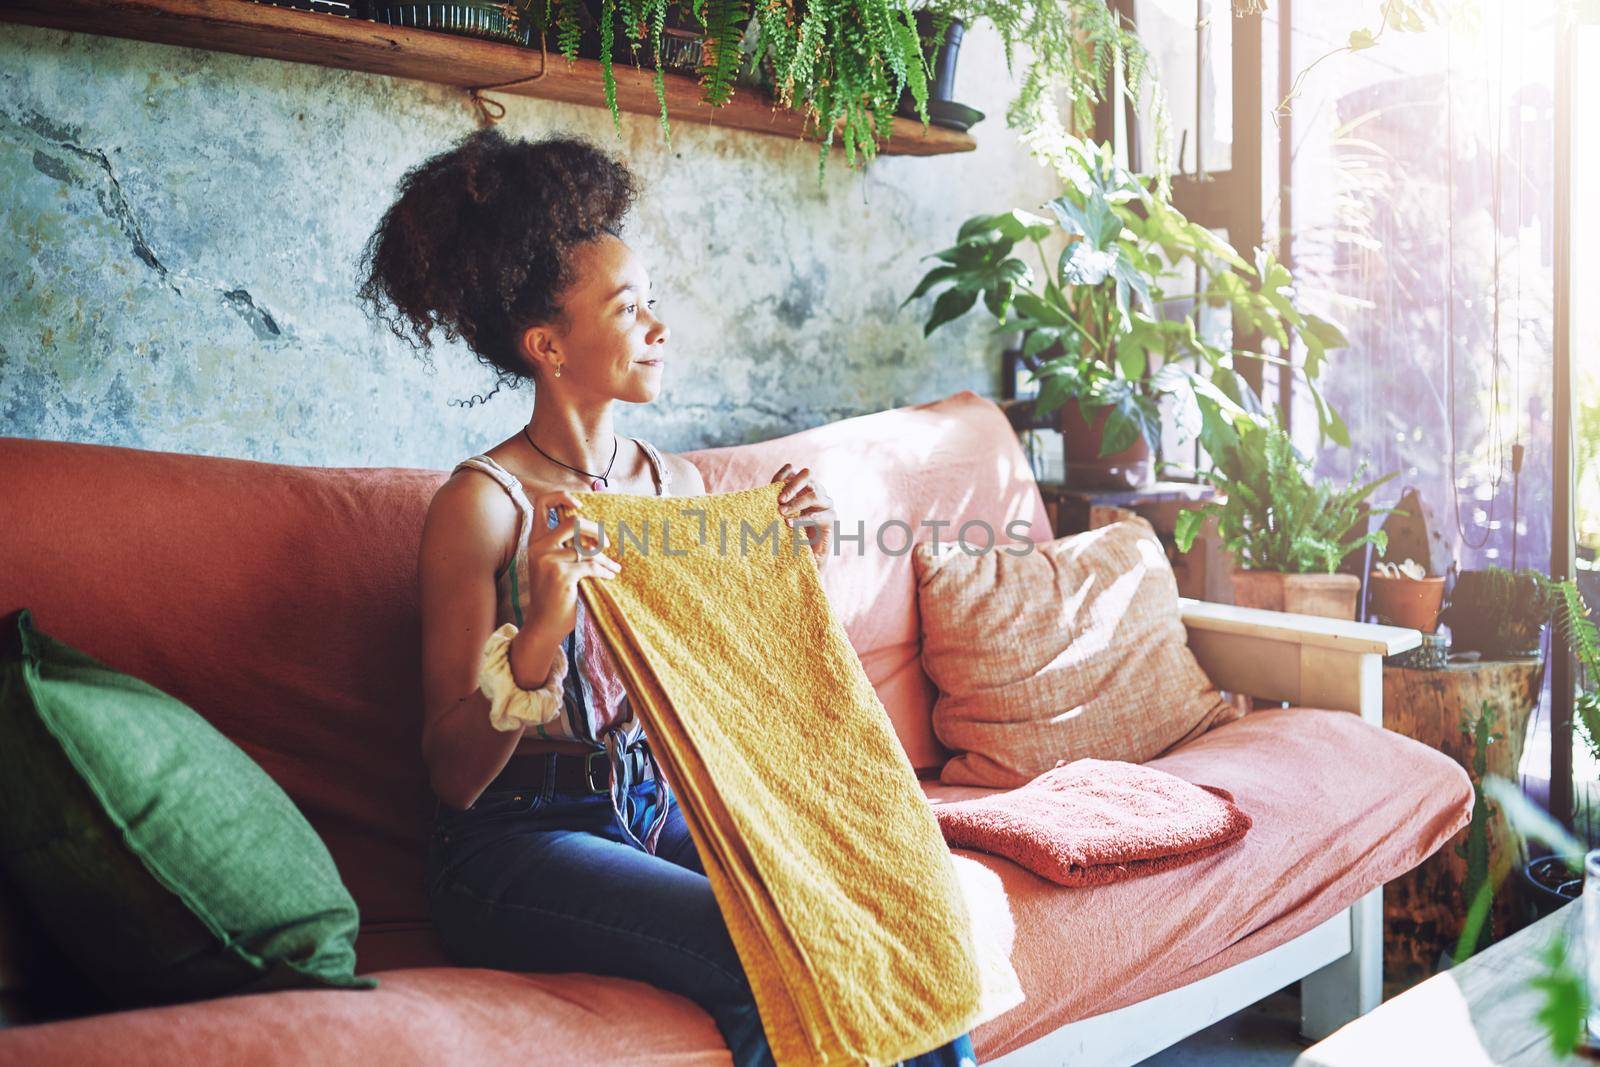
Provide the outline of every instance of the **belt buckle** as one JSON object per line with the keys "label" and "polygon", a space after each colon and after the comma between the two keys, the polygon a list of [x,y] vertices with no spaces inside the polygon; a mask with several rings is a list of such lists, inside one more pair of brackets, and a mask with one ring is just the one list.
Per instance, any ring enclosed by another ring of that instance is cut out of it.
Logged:
{"label": "belt buckle", "polygon": [[[591,793],[600,794],[611,792],[608,781],[597,786],[595,782],[594,768],[596,759],[606,761],[609,753],[603,749],[588,753],[585,757],[585,782]],[[608,760],[602,766],[609,768]]]}

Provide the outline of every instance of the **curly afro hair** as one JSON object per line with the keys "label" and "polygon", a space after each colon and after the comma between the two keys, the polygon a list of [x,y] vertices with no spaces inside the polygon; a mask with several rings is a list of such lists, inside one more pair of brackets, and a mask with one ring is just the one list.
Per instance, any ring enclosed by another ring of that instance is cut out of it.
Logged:
{"label": "curly afro hair", "polygon": [[604,234],[617,235],[638,191],[636,179],[626,166],[586,140],[559,136],[536,141],[510,139],[491,126],[466,135],[451,148],[410,168],[398,182],[396,197],[365,246],[359,271],[365,276],[358,293],[377,319],[414,347],[431,370],[432,328],[441,327],[447,340],[464,339],[480,361],[496,371],[497,387],[533,378],[533,369],[518,353],[520,333],[535,322],[567,326],[559,297],[574,280],[573,249]]}

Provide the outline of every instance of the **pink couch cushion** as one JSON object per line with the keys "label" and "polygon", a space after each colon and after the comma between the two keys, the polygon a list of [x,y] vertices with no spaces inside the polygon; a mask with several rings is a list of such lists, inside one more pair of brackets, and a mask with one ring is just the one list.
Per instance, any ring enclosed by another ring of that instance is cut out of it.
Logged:
{"label": "pink couch cushion", "polygon": [[[912,544],[932,540],[933,522],[945,521],[938,538],[949,541],[965,522],[986,522],[1001,547],[1010,543],[1007,524],[1021,522],[1012,532],[1034,542],[1052,537],[1041,496],[1014,432],[999,407],[969,390],[939,401],[847,419],[769,441],[686,453],[703,475],[708,492],[722,492],[767,483],[785,462],[809,468],[831,497],[844,532],[866,531],[862,544],[843,542],[822,569],[823,584],[915,769],[936,770],[950,754],[934,737],[930,722],[935,692],[919,662],[921,627],[906,529],[884,524],[897,521],[909,524]],[[979,541],[979,527],[972,527],[969,540]]]}
{"label": "pink couch cushion", "polygon": [[[1362,896],[1423,861],[1468,823],[1473,797],[1470,780],[1458,763],[1417,741],[1372,726],[1346,712],[1295,708],[1259,711],[1228,723],[1146,765],[1187,780],[1222,787],[1254,822],[1248,834],[1216,855],[1180,868],[1091,889],[1064,889],[998,857],[955,849],[957,865],[978,864],[984,877],[965,876],[991,899],[977,902],[977,938],[1008,954],[1025,1000],[973,1031],[980,1062],[1035,1040],[1065,1024],[1143,1000],[1250,959],[1313,928]],[[935,802],[988,795],[991,790],[926,782],[923,790]]]}
{"label": "pink couch cushion", "polygon": [[[984,1063],[1080,1018],[1120,1007],[1202,978],[1292,939],[1425,858],[1465,825],[1473,802],[1470,782],[1461,767],[1432,749],[1341,712],[1289,709],[1257,712],[1223,726],[1149,765],[1186,779],[1224,786],[1256,821],[1249,834],[1224,852],[1185,867],[1118,884],[1076,890],[1057,886],[1001,858],[957,849],[952,855],[972,896],[979,953],[1011,967],[1024,999],[974,1028],[978,1060]],[[0,1031],[0,1063],[106,1065],[225,1059],[261,1064],[326,1062],[513,1062],[536,1049],[540,1063],[632,1067],[729,1063],[729,1054],[709,1016],[691,1002],[641,983],[584,975],[521,975],[508,972],[425,968],[383,972],[377,992],[279,992]],[[932,801],[986,796],[990,790],[923,783]]]}

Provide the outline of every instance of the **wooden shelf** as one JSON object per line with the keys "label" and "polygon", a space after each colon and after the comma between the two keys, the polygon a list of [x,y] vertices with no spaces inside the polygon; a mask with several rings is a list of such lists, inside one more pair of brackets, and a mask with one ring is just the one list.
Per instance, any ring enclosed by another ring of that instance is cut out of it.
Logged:
{"label": "wooden shelf", "polygon": [[[0,20],[71,31],[83,32],[341,68],[466,88],[487,86],[530,76],[540,68],[539,52],[514,45],[239,0],[0,0]],[[666,75],[669,122],[674,126],[711,125],[776,136],[801,137],[802,116],[774,105],[759,91],[740,85],[729,104],[717,109],[700,102],[698,82],[683,75]],[[552,52],[544,75],[535,81],[494,91],[604,108],[600,62],[586,59],[570,63]],[[890,138],[879,146],[881,155],[932,155],[974,150],[975,142],[967,133],[897,117]],[[619,110],[654,116],[660,115],[651,73],[620,62],[615,67]]]}

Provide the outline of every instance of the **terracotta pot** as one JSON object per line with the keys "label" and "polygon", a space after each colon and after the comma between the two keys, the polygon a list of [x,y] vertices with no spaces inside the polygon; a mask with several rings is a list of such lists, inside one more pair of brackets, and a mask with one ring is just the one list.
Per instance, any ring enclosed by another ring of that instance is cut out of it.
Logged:
{"label": "terracotta pot", "polygon": [[1374,573],[1369,575],[1369,606],[1380,622],[1391,625],[1412,628],[1431,633],[1437,629],[1439,612],[1443,600],[1445,579],[1441,576],[1416,579],[1403,576],[1393,577]]}
{"label": "terracotta pot", "polygon": [[1284,572],[1240,570],[1236,569],[1231,575],[1236,605],[1240,606],[1350,620],[1354,621],[1361,580],[1357,576],[1344,574],[1293,574]]}
{"label": "terracotta pot", "polygon": [[1148,445],[1141,433],[1129,447],[1104,456],[1100,456],[1105,424],[1111,411],[1110,407],[1102,408],[1092,420],[1085,421],[1078,399],[1071,399],[1060,409],[1060,424],[1065,450],[1065,482],[1074,487],[1126,489],[1144,486],[1152,481],[1153,466]]}

